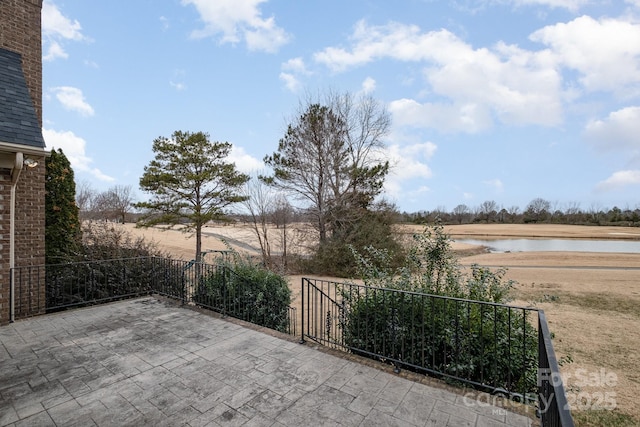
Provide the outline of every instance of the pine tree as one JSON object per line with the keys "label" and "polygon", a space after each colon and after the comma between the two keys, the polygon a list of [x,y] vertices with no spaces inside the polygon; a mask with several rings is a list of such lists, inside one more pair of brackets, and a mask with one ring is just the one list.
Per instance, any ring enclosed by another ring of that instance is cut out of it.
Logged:
{"label": "pine tree", "polygon": [[184,232],[196,232],[196,246],[195,259],[201,262],[202,242],[202,229],[207,222],[225,217],[224,209],[231,204],[241,202],[247,198],[238,192],[251,177],[236,170],[236,164],[226,161],[232,147],[229,142],[211,142],[207,133],[175,131],[170,138],[160,137],[154,140],[153,145],[154,159],[144,169],[144,173],[140,180],[140,188],[152,195],[150,201],[137,203],[133,206],[145,210],[145,215],[139,220],[138,225],[143,226],[165,225],[169,226],[180,224]]}
{"label": "pine tree", "polygon": [[75,187],[74,174],[69,161],[61,149],[54,149],[46,160],[45,195],[45,264],[54,264],[73,260],[80,251],[81,231],[79,217],[79,210],[75,201]]}

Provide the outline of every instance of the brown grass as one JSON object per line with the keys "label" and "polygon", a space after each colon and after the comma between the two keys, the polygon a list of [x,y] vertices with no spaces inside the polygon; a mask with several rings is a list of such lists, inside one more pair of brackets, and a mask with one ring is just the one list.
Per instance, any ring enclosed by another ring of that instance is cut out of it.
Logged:
{"label": "brown grass", "polygon": [[[640,425],[640,407],[637,403],[640,389],[640,253],[625,254],[558,252],[539,252],[492,254],[471,245],[453,244],[463,266],[475,263],[485,266],[508,267],[507,278],[517,281],[513,294],[516,303],[534,306],[545,310],[554,337],[554,345],[558,357],[563,363],[561,370],[565,377],[569,400],[574,403],[574,409],[584,409],[575,415],[579,425],[613,424],[618,425]],[[640,228],[549,225],[515,225],[478,224],[446,227],[446,231],[455,238],[568,238],[591,239],[627,239],[640,240]],[[126,225],[135,234],[150,237],[175,257],[183,259],[192,259],[195,247],[194,238],[176,231],[162,232],[156,229],[140,230]],[[247,245],[255,246],[255,239],[247,226],[222,226],[207,228],[208,233],[227,237],[230,242],[244,243],[235,247],[247,251]],[[208,235],[204,237],[203,249],[226,249],[225,245],[216,237]],[[290,277],[294,300],[299,300],[300,276]],[[617,406],[615,411],[583,411],[614,401]],[[421,231],[425,227],[403,226],[401,231],[408,234]]]}
{"label": "brown grass", "polygon": [[[636,402],[640,392],[640,279],[640,254],[550,252],[483,254],[460,258],[464,265],[475,263],[487,266],[503,266],[509,268],[506,277],[517,281],[513,296],[521,303],[535,306],[545,310],[554,337],[554,345],[558,358],[564,362],[561,371],[565,377],[569,400],[573,405],[578,425],[640,425],[640,405]],[[513,226],[475,225],[469,226],[449,227],[447,231],[455,236],[494,238],[505,236],[523,238],[530,237],[612,239],[640,239],[640,228],[559,226],[555,225],[519,225]],[[598,405],[606,407],[613,402],[617,405],[615,411],[593,411]]]}

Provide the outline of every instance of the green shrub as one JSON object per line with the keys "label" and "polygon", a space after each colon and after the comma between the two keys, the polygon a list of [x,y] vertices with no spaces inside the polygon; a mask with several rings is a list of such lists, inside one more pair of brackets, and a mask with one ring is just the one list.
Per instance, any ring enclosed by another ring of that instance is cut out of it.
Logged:
{"label": "green shrub", "polygon": [[475,265],[465,272],[457,263],[450,248],[450,240],[441,227],[437,225],[416,236],[405,266],[395,270],[388,268],[388,252],[368,248],[365,254],[353,251],[366,286],[359,292],[344,292],[347,308],[343,325],[344,341],[354,352],[371,357],[400,360],[406,367],[427,372],[444,374],[487,385],[492,388],[525,394],[536,390],[537,355],[537,333],[523,310],[504,306],[513,282],[502,279],[506,271],[502,269],[495,271]]}
{"label": "green shrub", "polygon": [[81,235],[78,207],[75,202],[75,189],[74,172],[68,159],[61,149],[53,149],[50,156],[46,157],[45,166],[45,264],[51,264],[72,261],[78,254]]}
{"label": "green shrub", "polygon": [[402,247],[396,239],[392,228],[395,217],[395,212],[383,202],[374,210],[362,212],[356,221],[343,223],[333,228],[331,236],[325,241],[319,244],[311,258],[303,262],[303,269],[308,273],[334,276],[339,277],[352,277],[358,274],[357,264],[354,260],[354,251],[365,251],[369,247],[374,247],[387,252],[388,256],[387,262],[394,267],[401,266],[405,255]]}
{"label": "green shrub", "polygon": [[289,327],[289,308],[291,301],[291,293],[287,281],[284,277],[253,263],[248,260],[242,260],[235,252],[233,260],[204,271],[200,278],[195,297],[196,303],[209,307],[224,314],[283,332],[287,331]]}

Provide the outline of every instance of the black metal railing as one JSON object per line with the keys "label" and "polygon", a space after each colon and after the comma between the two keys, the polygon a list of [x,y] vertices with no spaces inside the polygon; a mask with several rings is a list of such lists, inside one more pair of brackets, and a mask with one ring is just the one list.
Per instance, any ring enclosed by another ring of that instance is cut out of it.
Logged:
{"label": "black metal railing", "polygon": [[554,350],[545,314],[543,310],[539,310],[538,317],[539,327],[538,325],[539,363],[538,383],[539,399],[538,409],[542,422],[542,426],[563,427],[573,427],[574,425],[570,411]]}
{"label": "black metal railing", "polygon": [[289,306],[277,292],[270,292],[262,286],[258,285],[251,279],[246,277],[225,265],[191,264],[185,267],[186,283],[186,291],[188,299],[199,306],[236,318],[283,332],[291,334],[297,334],[296,317],[296,309]]}
{"label": "black metal railing", "polygon": [[151,292],[170,298],[179,300],[184,304],[188,303],[188,279],[184,271],[185,262],[181,260],[177,260],[166,258],[152,257],[153,262],[148,273],[152,279],[150,284]]}
{"label": "black metal railing", "polygon": [[[11,275],[14,293],[14,318],[29,317],[43,312],[47,313],[69,308],[96,304],[148,294],[152,291],[155,280],[153,272],[154,258],[150,257],[117,259],[37,266],[20,267],[12,269]],[[37,304],[31,303],[35,299],[42,300]]]}
{"label": "black metal railing", "polygon": [[[538,326],[544,320],[536,309],[389,289],[377,288],[355,284],[303,278],[301,291],[302,303],[301,342],[309,339],[321,344],[392,364],[396,370],[405,369],[439,377],[451,382],[465,384],[475,388],[508,397],[526,404],[539,404],[539,412],[551,411],[549,399],[539,393],[540,352],[538,335],[546,332]],[[553,391],[556,397],[551,404],[563,403],[564,391],[561,382]],[[572,419],[568,407],[561,406],[555,410],[565,413],[565,418]],[[549,338],[545,348],[547,352],[554,352]],[[541,405],[543,399],[548,406]]]}
{"label": "black metal railing", "polygon": [[292,334],[297,334],[295,308],[276,303],[271,296],[256,292],[257,284],[237,274],[228,267],[155,257],[134,258],[91,261],[41,266],[14,267],[11,272],[11,284],[12,294],[9,298],[14,301],[12,320],[72,308],[97,304],[155,293],[160,295],[179,300],[184,304],[194,304],[227,315]]}

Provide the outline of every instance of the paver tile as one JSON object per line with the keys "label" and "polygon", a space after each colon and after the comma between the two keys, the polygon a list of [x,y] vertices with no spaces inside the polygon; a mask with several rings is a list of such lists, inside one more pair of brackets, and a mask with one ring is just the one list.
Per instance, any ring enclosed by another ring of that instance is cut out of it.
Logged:
{"label": "paver tile", "polygon": [[0,425],[56,425],[109,426],[114,425],[159,426],[292,426],[435,426],[446,425],[501,426],[514,425],[528,427],[532,424],[529,418],[493,407],[473,408],[461,401],[460,395],[414,382],[399,376],[316,349],[314,344],[304,345],[185,308],[164,300],[148,297],[23,320],[0,328]]}

